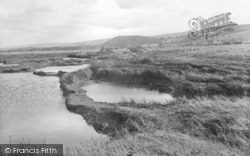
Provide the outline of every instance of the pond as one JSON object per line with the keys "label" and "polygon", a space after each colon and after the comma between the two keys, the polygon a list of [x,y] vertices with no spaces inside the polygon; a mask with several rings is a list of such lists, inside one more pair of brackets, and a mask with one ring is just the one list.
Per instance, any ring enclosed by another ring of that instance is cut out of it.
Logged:
{"label": "pond", "polygon": [[0,143],[9,143],[11,138],[11,143],[18,143],[22,142],[31,143],[60,143],[69,145],[74,144],[78,144],[84,140],[102,136],[96,132],[93,127],[88,125],[81,115],[69,112],[66,108],[65,104],[65,100],[59,87],[59,77],[44,77],[36,76],[31,73],[13,73],[11,74],[0,74],[0,125]]}
{"label": "pond", "polygon": [[8,67],[19,66],[19,64],[6,64],[0,63],[0,67]]}
{"label": "pond", "polygon": [[63,60],[79,60],[84,61],[88,59],[83,58],[74,58],[66,57],[68,58],[63,58]]}
{"label": "pond", "polygon": [[84,65],[65,66],[54,66],[42,68],[35,70],[37,71],[50,72],[54,72],[56,73],[60,71],[69,72],[71,72],[75,71],[89,67],[89,64],[82,64]]}
{"label": "pond", "polygon": [[130,101],[131,99],[135,101],[136,102],[143,102],[147,103],[154,102],[162,103],[163,104],[174,99],[173,98],[170,94],[165,93],[161,93],[155,90],[148,90],[143,88],[129,87],[114,85],[109,83],[105,83],[101,82],[103,83],[94,83],[83,86],[82,88],[87,91],[86,94],[95,101],[100,102],[104,102],[115,103],[123,101]]}

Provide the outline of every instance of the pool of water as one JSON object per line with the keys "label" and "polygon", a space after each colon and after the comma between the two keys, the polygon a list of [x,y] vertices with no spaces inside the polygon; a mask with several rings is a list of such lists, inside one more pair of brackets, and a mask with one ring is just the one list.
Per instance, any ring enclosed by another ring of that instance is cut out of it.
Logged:
{"label": "pool of water", "polygon": [[122,101],[128,101],[133,100],[136,102],[144,102],[148,103],[153,102],[158,102],[163,104],[169,101],[173,100],[173,98],[170,94],[162,93],[159,92],[154,90],[149,90],[142,88],[128,87],[115,85],[107,83],[93,83],[84,86],[83,89],[87,91],[86,94],[95,101],[100,102],[105,102],[116,103]]}
{"label": "pool of water", "polygon": [[0,67],[8,67],[19,66],[19,64],[6,64],[0,63]]}
{"label": "pool of water", "polygon": [[89,67],[89,64],[82,64],[84,65],[69,66],[54,66],[42,68],[36,70],[36,71],[51,72],[56,72],[56,73],[60,71],[68,72],[72,72],[75,71]]}
{"label": "pool of water", "polygon": [[101,136],[92,127],[87,124],[83,117],[77,114],[69,112],[66,108],[64,99],[58,83],[59,79],[56,77],[42,77],[34,75],[31,73],[14,73],[10,74],[0,74],[0,143],[10,143],[10,138],[12,143],[28,142],[31,143],[60,143],[69,145],[74,144],[78,144],[84,140],[95,138]]}
{"label": "pool of water", "polygon": [[79,60],[84,61],[88,59],[83,58],[74,58],[66,57],[68,58],[63,58],[63,60]]}

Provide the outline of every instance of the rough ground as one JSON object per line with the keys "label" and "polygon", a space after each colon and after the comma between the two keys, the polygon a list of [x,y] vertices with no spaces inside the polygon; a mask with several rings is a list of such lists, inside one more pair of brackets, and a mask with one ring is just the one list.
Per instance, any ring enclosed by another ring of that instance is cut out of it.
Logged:
{"label": "rough ground", "polygon": [[[98,132],[111,136],[111,140],[98,140],[84,143],[78,147],[65,149],[67,155],[109,155],[125,155],[130,152],[136,155],[227,155],[243,155],[248,156],[250,152],[250,99],[249,101],[250,91],[249,87],[250,79],[250,50],[249,46],[240,45],[236,46],[187,47],[179,47],[167,49],[150,50],[146,53],[130,51],[135,57],[129,58],[119,57],[122,56],[111,51],[112,55],[104,53],[91,57],[94,60],[104,60],[94,64],[88,69],[62,75],[60,79],[61,87],[66,98],[66,104],[68,109],[74,112],[81,114],[87,122],[95,128]],[[85,91],[81,89],[81,86],[94,80],[103,81],[114,83],[132,84],[151,89],[157,89],[162,92],[171,93],[177,100],[164,104],[152,103],[150,104],[130,102],[110,103],[97,103],[85,95]]]}

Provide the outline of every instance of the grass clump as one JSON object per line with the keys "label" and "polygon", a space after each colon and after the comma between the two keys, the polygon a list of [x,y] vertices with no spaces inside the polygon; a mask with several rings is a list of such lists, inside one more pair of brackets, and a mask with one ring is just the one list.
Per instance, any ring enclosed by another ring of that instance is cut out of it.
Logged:
{"label": "grass clump", "polygon": [[[250,139],[249,135],[250,131],[249,114],[250,110],[249,105],[249,99],[228,99],[224,97],[218,97],[214,99],[209,99],[205,98],[189,100],[185,99],[180,99],[172,102],[167,105],[153,105],[142,107],[143,103],[139,104],[121,103],[114,109],[99,110],[107,114],[117,121],[124,128],[116,130],[125,132],[119,137],[115,136],[110,140],[99,140],[86,142],[79,146],[73,147],[77,149],[73,149],[69,148],[67,152],[72,152],[71,155],[81,155],[82,153],[86,153],[86,155],[125,155],[132,151],[136,155],[210,155],[231,155],[248,156],[250,149],[249,150]],[[128,123],[132,123],[138,127],[136,131],[131,132],[126,130]],[[126,115],[133,113],[133,117],[121,120],[117,120],[122,116],[116,115],[119,113]],[[115,124],[105,120],[107,124],[113,125]],[[118,113],[114,116],[112,115],[114,111]],[[151,116],[151,119],[144,117],[145,116]],[[94,120],[100,121],[100,117]],[[140,118],[140,122],[135,117]],[[89,120],[83,115],[87,121]],[[139,124],[141,121],[144,124]]]}
{"label": "grass clump", "polygon": [[[230,56],[214,53],[218,49],[214,47],[197,48],[180,48],[167,50],[148,52],[138,55],[133,58],[127,58],[123,59],[110,57],[99,63],[93,63],[89,70],[88,76],[82,71],[74,73],[70,73],[63,78],[66,84],[73,87],[74,92],[67,95],[67,108],[72,111],[81,114],[90,126],[91,125],[99,132],[111,136],[111,140],[88,142],[81,147],[74,147],[77,149],[68,149],[69,155],[80,155],[85,152],[88,155],[125,155],[131,152],[137,155],[230,155],[248,156],[250,152],[250,100],[248,96],[250,95],[249,78],[249,63],[248,59],[240,56]],[[144,87],[170,93],[175,97],[175,100],[164,103],[166,104],[129,101],[123,101],[119,103],[108,103],[96,102],[86,96],[84,90],[74,89],[79,87],[80,82],[86,83],[90,80],[105,81],[114,83]],[[218,47],[227,50],[228,47]],[[232,51],[221,51],[227,53]],[[211,53],[206,53],[209,49]]]}

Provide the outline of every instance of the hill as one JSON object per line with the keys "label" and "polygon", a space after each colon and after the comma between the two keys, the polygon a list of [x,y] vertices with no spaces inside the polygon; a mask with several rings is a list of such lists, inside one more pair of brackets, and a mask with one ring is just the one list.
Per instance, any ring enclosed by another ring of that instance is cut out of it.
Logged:
{"label": "hill", "polygon": [[[184,32],[181,32],[166,34],[151,36],[119,36],[112,39],[102,44],[103,47],[116,48],[122,48],[126,47],[130,45],[134,45],[153,44],[161,42],[162,42],[166,44],[179,44],[188,43],[192,44],[199,43],[206,43],[210,42],[203,37],[202,37],[195,40],[192,40],[188,38],[188,31]],[[229,42],[239,42],[246,41],[250,40],[250,24],[245,24],[247,25],[240,25],[234,26],[234,32],[228,34],[224,34],[216,36],[212,39],[212,43],[215,43],[215,40],[217,40]]]}
{"label": "hill", "polygon": [[151,37],[164,38],[172,38],[170,37],[174,38],[183,37],[187,36],[187,32],[179,32],[175,33],[171,33],[167,34],[155,35]]}
{"label": "hill", "polygon": [[[233,27],[234,31],[231,33],[227,34],[223,34],[216,36],[213,38],[211,39],[213,40],[217,40],[232,41],[230,40],[245,41],[250,40],[250,26],[249,24],[247,25],[238,25]],[[204,37],[194,40],[189,39],[187,36],[180,41],[182,42],[186,42],[186,41],[190,42],[205,41],[205,38]]]}
{"label": "hill", "polygon": [[69,43],[53,43],[35,44],[29,45],[17,46],[5,48],[0,48],[0,52],[16,52],[16,51],[20,52],[39,51],[51,51],[68,50],[87,50],[91,49],[100,48],[103,43],[109,40],[110,39],[101,39],[99,40],[85,41],[81,42]]}
{"label": "hill", "polygon": [[[6,48],[2,48],[1,47],[0,52],[12,52],[19,51],[17,52],[28,51],[46,51],[69,50],[86,50],[97,49],[101,47],[112,48],[124,48],[130,45],[158,44],[159,42],[163,42],[166,44],[179,44],[188,43],[207,42],[207,40],[203,37],[199,38],[195,40],[192,40],[188,38],[188,31],[186,32],[181,32],[166,34],[151,36],[142,36],[138,35],[128,36],[118,36],[111,39],[104,39],[89,41],[78,42],[72,43],[56,43],[38,44],[19,46]],[[250,24],[246,24],[244,25],[238,25],[234,27],[234,32],[233,32],[229,34],[220,35],[213,38],[213,40],[240,41],[249,41],[250,39]]]}
{"label": "hill", "polygon": [[155,37],[142,36],[136,35],[134,36],[119,36],[112,39],[102,44],[103,47],[110,48],[124,48],[130,45],[136,45],[151,44],[155,44],[159,42],[159,39]]}

